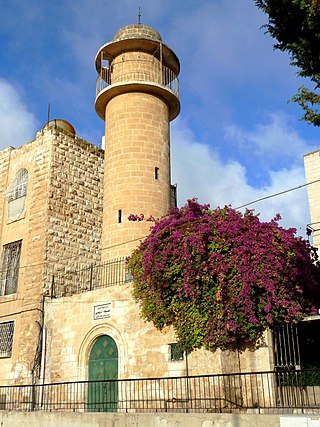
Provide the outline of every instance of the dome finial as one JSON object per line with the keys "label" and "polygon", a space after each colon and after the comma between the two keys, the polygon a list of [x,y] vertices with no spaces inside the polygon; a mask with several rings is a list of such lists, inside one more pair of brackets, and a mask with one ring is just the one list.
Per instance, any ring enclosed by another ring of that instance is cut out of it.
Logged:
{"label": "dome finial", "polygon": [[138,12],[138,24],[141,24],[141,9],[139,5]]}

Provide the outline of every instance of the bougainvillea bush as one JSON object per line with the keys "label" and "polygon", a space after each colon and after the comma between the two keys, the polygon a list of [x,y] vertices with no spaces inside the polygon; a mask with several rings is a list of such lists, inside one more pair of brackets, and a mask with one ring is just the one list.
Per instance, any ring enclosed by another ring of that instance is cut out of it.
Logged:
{"label": "bougainvillea bush", "polygon": [[[266,328],[285,322],[295,322],[316,311],[319,282],[319,267],[316,252],[307,241],[295,236],[296,229],[284,229],[278,225],[279,216],[269,222],[261,222],[258,216],[249,210],[243,214],[227,206],[211,210],[208,205],[201,205],[194,199],[188,201],[184,207],[171,209],[168,214],[156,221],[149,236],[143,241],[128,260],[128,265],[134,278],[133,295],[140,305],[143,318],[154,323],[159,330],[166,326],[173,325],[181,348],[190,351],[203,346],[208,349],[227,348],[244,343],[256,343]],[[130,215],[130,220],[143,220],[143,216]]]}

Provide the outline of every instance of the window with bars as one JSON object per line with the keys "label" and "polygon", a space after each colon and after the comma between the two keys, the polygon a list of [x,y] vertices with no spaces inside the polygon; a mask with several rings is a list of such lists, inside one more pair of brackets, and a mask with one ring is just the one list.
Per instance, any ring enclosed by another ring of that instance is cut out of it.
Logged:
{"label": "window with bars", "polygon": [[10,321],[8,322],[1,322],[0,325],[0,358],[6,358],[11,357],[13,343],[14,327],[14,321]]}
{"label": "window with bars", "polygon": [[274,355],[275,369],[278,372],[277,379],[279,385],[302,386],[320,386],[320,375],[319,373],[320,363],[318,355],[320,324],[319,316],[313,316],[310,318],[305,318],[302,322],[295,324],[285,324],[274,327],[273,332]]}
{"label": "window with bars", "polygon": [[169,344],[170,352],[170,360],[173,361],[180,361],[184,359],[184,353],[179,347],[177,343],[171,343],[173,344]]}
{"label": "window with bars", "polygon": [[0,295],[8,295],[16,293],[17,291],[19,272],[21,249],[22,239],[5,245],[3,247],[2,255],[1,272]]}
{"label": "window with bars", "polygon": [[5,410],[6,408],[6,395],[4,394],[0,394],[0,410]]}

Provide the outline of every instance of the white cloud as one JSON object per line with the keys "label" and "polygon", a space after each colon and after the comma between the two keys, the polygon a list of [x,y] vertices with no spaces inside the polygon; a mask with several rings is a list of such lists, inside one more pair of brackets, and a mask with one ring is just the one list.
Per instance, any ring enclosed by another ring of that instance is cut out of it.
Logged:
{"label": "white cloud", "polygon": [[0,78],[0,151],[10,146],[17,147],[22,145],[33,138],[34,138],[37,124],[35,118],[32,113],[29,112],[22,100],[19,94],[12,85],[5,80]]}
{"label": "white cloud", "polygon": [[246,130],[235,124],[232,124],[225,127],[225,139],[232,142],[234,146],[239,148],[243,152],[250,153],[251,158],[254,156],[262,158],[265,166],[278,163],[283,164],[284,161],[288,163],[293,161],[301,163],[303,155],[307,152],[313,151],[317,149],[317,145],[313,145],[304,140],[297,132],[290,122],[290,118],[281,112],[277,113],[270,113],[267,117],[268,121],[263,124],[258,124],[251,130]]}
{"label": "white cloud", "polygon": [[[268,176],[268,184],[257,189],[248,183],[246,168],[237,161],[223,161],[217,153],[206,145],[196,141],[194,135],[182,121],[177,120],[172,130],[172,181],[178,184],[178,197],[179,205],[184,204],[186,199],[196,197],[203,203],[210,203],[211,207],[222,206],[231,204],[234,208],[250,202],[300,185],[305,183],[304,169],[302,165],[295,165],[290,168],[283,168],[279,170],[270,170]],[[306,189],[303,188],[247,206],[259,213],[262,220],[270,220],[279,212],[284,220],[280,223],[285,227],[294,227],[298,229],[299,234],[304,235],[305,226],[309,221],[309,212]]]}

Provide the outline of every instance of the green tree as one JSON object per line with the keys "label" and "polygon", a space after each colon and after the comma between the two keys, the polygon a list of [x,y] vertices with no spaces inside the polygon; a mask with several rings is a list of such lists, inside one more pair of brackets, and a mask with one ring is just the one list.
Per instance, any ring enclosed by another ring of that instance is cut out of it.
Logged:
{"label": "green tree", "polygon": [[319,87],[320,83],[320,0],[255,0],[256,5],[266,13],[269,21],[266,25],[267,30],[271,36],[278,41],[273,45],[275,49],[286,51],[290,54],[291,60],[291,64],[299,67],[298,75],[309,78],[314,85],[312,90],[302,86],[298,89],[298,93],[291,99],[300,105],[304,111],[303,119],[316,126],[320,126],[320,113],[319,109],[320,103]]}
{"label": "green tree", "polygon": [[[319,265],[316,261],[316,253],[308,243],[300,237],[295,237],[295,229],[286,230],[279,226],[276,219],[269,222],[262,222],[251,210],[243,214],[229,207],[210,210],[208,205],[201,205],[193,198],[181,209],[175,208],[155,223],[150,234],[133,253],[128,262],[134,278],[133,289],[133,296],[140,305],[143,318],[153,323],[160,331],[163,327],[172,325],[182,348],[189,351],[197,348],[204,347],[212,350],[237,345],[241,342],[256,342],[266,328],[285,322],[292,322],[300,320],[307,314],[316,313],[314,299],[319,283]],[[129,220],[144,220],[141,216],[130,215]]]}

